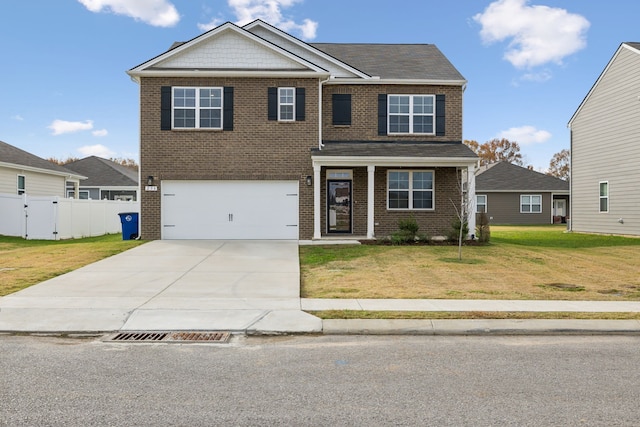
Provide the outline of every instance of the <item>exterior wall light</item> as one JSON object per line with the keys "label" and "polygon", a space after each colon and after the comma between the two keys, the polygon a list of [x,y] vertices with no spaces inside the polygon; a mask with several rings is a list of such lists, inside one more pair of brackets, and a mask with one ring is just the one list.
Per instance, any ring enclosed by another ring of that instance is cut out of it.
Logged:
{"label": "exterior wall light", "polygon": [[312,176],[308,175],[310,176],[306,176],[306,185],[308,186],[312,186],[313,181],[312,180]]}

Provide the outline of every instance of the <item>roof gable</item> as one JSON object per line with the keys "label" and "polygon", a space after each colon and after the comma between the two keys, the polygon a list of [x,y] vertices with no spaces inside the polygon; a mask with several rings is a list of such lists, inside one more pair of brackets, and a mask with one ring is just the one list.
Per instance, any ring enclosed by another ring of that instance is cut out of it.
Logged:
{"label": "roof gable", "polygon": [[109,160],[94,156],[91,156],[86,158],[72,162],[66,165],[67,168],[83,175],[87,176],[87,180],[82,182],[82,186],[128,186],[137,187],[138,183],[138,172]]}
{"label": "roof gable", "polygon": [[285,32],[278,29],[260,20],[256,20],[242,27],[260,37],[316,64],[329,71],[333,77],[342,78],[370,78],[369,75],[355,68],[351,65],[317,48],[312,44],[306,43]]}
{"label": "roof gable", "polygon": [[73,171],[48,161],[18,148],[2,141],[0,141],[0,163],[3,163],[5,167],[10,165],[16,168],[21,168],[36,169],[40,171],[47,171],[58,176],[65,175],[71,175],[77,178],[83,176],[77,174]]}
{"label": "roof gable", "polygon": [[619,46],[617,50],[585,97],[582,101],[577,109],[569,121],[568,126],[570,127],[575,119],[582,109],[585,104],[597,88],[611,67],[615,62],[618,57],[623,51],[630,52],[640,55],[640,43],[636,42],[624,42]]}
{"label": "roof gable", "polygon": [[225,23],[185,43],[175,44],[166,52],[128,71],[130,75],[135,77],[154,74],[169,75],[177,71],[181,73],[195,72],[201,75],[218,72],[227,75],[231,72],[242,72],[246,73],[255,72],[263,73],[274,72],[295,72],[328,74],[325,69],[278,46],[250,32],[231,23]]}
{"label": "roof gable", "polygon": [[489,165],[480,169],[476,176],[476,193],[496,191],[528,191],[551,192],[569,192],[569,183],[561,179],[506,162],[497,162]]}

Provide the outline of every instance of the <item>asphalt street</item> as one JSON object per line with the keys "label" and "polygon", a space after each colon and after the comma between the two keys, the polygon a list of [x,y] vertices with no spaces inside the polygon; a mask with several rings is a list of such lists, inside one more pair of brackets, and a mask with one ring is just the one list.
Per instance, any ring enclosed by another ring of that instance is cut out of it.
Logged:
{"label": "asphalt street", "polygon": [[640,336],[449,337],[409,336],[319,336],[235,337],[227,344],[145,344],[105,342],[97,338],[73,338],[0,335],[0,426],[109,425],[239,425],[366,426],[391,425],[486,426],[631,426],[639,423],[640,380]]}

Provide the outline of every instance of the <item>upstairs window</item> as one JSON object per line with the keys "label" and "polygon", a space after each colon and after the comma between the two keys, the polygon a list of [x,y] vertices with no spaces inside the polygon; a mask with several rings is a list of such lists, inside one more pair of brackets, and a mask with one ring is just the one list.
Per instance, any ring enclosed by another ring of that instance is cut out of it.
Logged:
{"label": "upstairs window", "polygon": [[222,129],[223,103],[223,88],[219,87],[203,87],[199,88],[181,87],[173,87],[172,98],[173,128],[177,129],[186,128],[196,129],[200,128],[213,129]]}
{"label": "upstairs window", "polygon": [[607,213],[609,210],[609,184],[607,181],[599,182],[599,213]]}
{"label": "upstairs window", "polygon": [[435,95],[388,95],[388,134],[423,134],[434,135],[435,107]]}
{"label": "upstairs window", "polygon": [[278,88],[278,121],[295,121],[294,111],[295,113],[295,88]]}
{"label": "upstairs window", "polygon": [[520,195],[520,213],[542,213],[542,195]]}

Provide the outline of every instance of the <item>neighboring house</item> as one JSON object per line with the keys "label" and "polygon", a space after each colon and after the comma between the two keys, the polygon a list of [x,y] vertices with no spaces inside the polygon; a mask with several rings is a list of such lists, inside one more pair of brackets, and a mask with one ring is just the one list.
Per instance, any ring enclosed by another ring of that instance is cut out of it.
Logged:
{"label": "neighboring house", "polygon": [[[132,169],[109,160],[94,156],[90,156],[83,159],[66,164],[65,167],[88,177],[82,182],[79,189],[79,198],[84,199],[115,200],[134,201],[138,200],[138,172]],[[67,188],[68,197],[73,197],[73,188]]]}
{"label": "neighboring house", "polygon": [[569,183],[559,178],[547,175],[507,162],[499,162],[480,167],[476,175],[476,213],[486,212],[492,224],[541,224],[566,223],[569,209]]}
{"label": "neighboring house", "polygon": [[640,43],[622,43],[580,105],[568,124],[571,131],[571,193],[572,201],[570,229],[574,231],[613,234],[640,235],[640,148]]}
{"label": "neighboring house", "polygon": [[87,178],[81,174],[50,162],[4,142],[0,141],[0,193],[11,194],[27,194],[31,196],[53,196],[66,197],[66,182],[71,183],[72,189],[77,190],[81,179]]}
{"label": "neighboring house", "polygon": [[[397,230],[399,220],[413,215],[426,235],[445,235],[456,217],[455,202],[459,200],[463,171],[471,177],[468,188],[473,195],[477,156],[462,143],[462,102],[466,81],[434,44],[308,44],[259,20],[241,27],[227,22],[185,43],[176,43],[171,49],[127,71],[140,86],[141,118],[140,156],[141,178],[146,184],[141,194],[141,236],[145,239],[320,239],[332,236],[362,238],[386,236]],[[472,230],[476,215],[470,215]]]}

